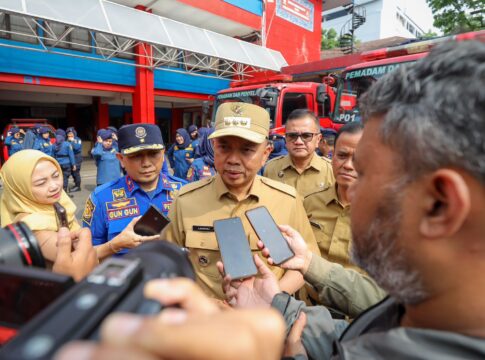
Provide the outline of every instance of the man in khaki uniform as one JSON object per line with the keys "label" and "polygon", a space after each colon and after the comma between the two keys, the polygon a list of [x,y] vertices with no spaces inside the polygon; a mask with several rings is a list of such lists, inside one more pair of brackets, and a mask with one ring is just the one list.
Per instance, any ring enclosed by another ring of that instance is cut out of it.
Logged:
{"label": "man in khaki uniform", "polygon": [[332,160],[332,167],[336,182],[332,185],[315,191],[304,198],[304,206],[309,219],[322,255],[329,260],[340,264],[346,267],[351,267],[357,270],[361,270],[349,262],[349,252],[351,241],[350,214],[350,204],[348,196],[349,188],[357,179],[357,174],[353,165],[353,154],[363,132],[363,127],[361,123],[350,123],[341,128],[337,136],[335,146],[335,153]]}
{"label": "man in khaki uniform", "polygon": [[278,157],[267,163],[264,172],[264,176],[277,181],[293,186],[302,197],[318,189],[322,189],[333,183],[334,181],[330,160],[322,158],[315,153],[318,144],[321,138],[319,122],[314,113],[305,109],[298,109],[291,112],[287,120],[285,134],[288,155]]}
{"label": "man in khaki uniform", "polygon": [[[266,206],[277,224],[289,224],[302,233],[312,251],[319,254],[318,248],[301,200],[294,188],[256,175],[268,157],[270,150],[267,139],[269,132],[269,115],[264,109],[252,104],[238,103],[227,103],[220,106],[216,115],[215,132],[209,137],[213,140],[214,148],[215,166],[217,173],[214,177],[202,180],[185,186],[181,189],[170,210],[169,216],[171,221],[162,237],[189,249],[191,261],[196,271],[198,282],[207,294],[223,300],[222,279],[215,264],[221,259],[213,227],[214,220],[240,216],[253,253],[258,252],[257,243],[258,239],[245,215],[246,210],[261,206]],[[285,271],[277,267],[271,267],[283,289],[289,293],[295,293],[304,283],[302,275],[294,271]]]}

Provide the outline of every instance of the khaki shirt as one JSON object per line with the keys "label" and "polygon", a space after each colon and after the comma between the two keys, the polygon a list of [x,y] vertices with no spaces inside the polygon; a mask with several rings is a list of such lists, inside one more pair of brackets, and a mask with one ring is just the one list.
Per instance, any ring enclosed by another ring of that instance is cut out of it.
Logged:
{"label": "khaki shirt", "polygon": [[363,271],[351,263],[349,253],[351,242],[350,213],[350,205],[344,206],[339,202],[337,194],[336,184],[323,188],[307,195],[304,199],[304,206],[309,219],[322,256],[333,262],[339,263],[345,267],[349,267],[361,271]]}
{"label": "khaki shirt", "polygon": [[317,256],[313,256],[308,269],[304,275],[304,279],[313,286],[318,295],[319,303],[339,311],[345,314],[351,318],[355,318],[363,311],[382,300],[386,295],[385,291],[380,288],[371,277],[357,272],[351,269],[347,269],[338,264],[329,262]]}
{"label": "khaki shirt", "polygon": [[[172,205],[169,214],[171,221],[162,235],[166,239],[188,248],[190,252],[189,256],[197,275],[197,282],[209,296],[224,299],[221,285],[222,280],[215,263],[221,260],[218,246],[213,227],[214,220],[237,217],[241,219],[253,253],[259,253],[257,246],[258,238],[245,215],[245,211],[260,206],[266,206],[277,224],[288,224],[297,230],[307,242],[309,247],[314,253],[319,254],[318,248],[301,200],[293,188],[259,176],[256,177],[247,197],[243,201],[238,201],[235,196],[230,193],[219,175],[202,180],[183,186]],[[279,280],[283,275],[285,271],[279,267],[269,266]]]}
{"label": "khaki shirt", "polygon": [[277,181],[293,186],[297,191],[300,196],[304,197],[308,194],[313,192],[318,189],[322,189],[335,182],[334,176],[330,161],[328,159],[324,159],[315,154],[314,154],[310,163],[306,169],[300,174],[295,167],[289,155],[278,157],[273,159],[266,164],[264,172],[264,176]]}

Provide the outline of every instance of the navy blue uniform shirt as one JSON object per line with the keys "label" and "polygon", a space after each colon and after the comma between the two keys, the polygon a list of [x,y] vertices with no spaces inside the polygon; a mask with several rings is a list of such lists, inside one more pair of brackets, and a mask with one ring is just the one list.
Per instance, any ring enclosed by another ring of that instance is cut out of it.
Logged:
{"label": "navy blue uniform shirt", "polygon": [[[156,189],[149,195],[134,181],[127,175],[116,180],[97,187],[91,194],[86,203],[82,219],[83,227],[89,227],[92,233],[92,241],[94,246],[103,244],[109,241],[123,231],[133,218],[144,214],[152,204],[162,211],[164,215],[167,215],[176,192],[187,182],[173,176],[160,173],[160,177]],[[123,249],[120,254],[126,253],[129,249]]]}

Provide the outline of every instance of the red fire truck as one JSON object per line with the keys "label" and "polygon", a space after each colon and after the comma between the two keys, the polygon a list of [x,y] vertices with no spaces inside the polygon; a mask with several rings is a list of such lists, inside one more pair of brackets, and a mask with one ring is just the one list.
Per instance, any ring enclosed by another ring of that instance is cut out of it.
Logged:
{"label": "red fire truck", "polygon": [[473,39],[481,41],[485,41],[485,30],[480,31],[465,33],[453,36],[443,37],[411,43],[404,45],[365,52],[361,55],[365,62],[350,66],[345,69],[340,76],[337,91],[337,96],[335,109],[333,114],[334,128],[338,128],[346,123],[360,120],[360,115],[358,107],[358,99],[374,82],[384,75],[396,69],[403,64],[412,63],[425,56],[433,46],[440,43],[451,39],[460,40],[469,40]]}
{"label": "red fire truck", "polygon": [[273,133],[284,133],[284,125],[289,114],[292,110],[300,108],[306,108],[315,112],[318,116],[320,120],[320,125],[325,128],[332,128],[333,124],[331,116],[335,102],[335,89],[330,84],[310,82],[292,82],[292,75],[278,74],[262,79],[257,79],[245,81],[233,82],[230,88],[222,90],[216,96],[214,107],[214,114],[220,104],[227,102],[239,102],[252,103],[264,107],[270,115],[271,123],[271,128]]}

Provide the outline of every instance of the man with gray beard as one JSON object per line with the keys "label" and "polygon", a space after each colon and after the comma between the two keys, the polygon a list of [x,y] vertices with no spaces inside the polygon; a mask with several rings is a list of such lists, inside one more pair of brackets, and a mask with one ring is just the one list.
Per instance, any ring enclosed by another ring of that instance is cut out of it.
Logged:
{"label": "man with gray beard", "polygon": [[[481,275],[485,270],[485,143],[483,137],[485,133],[485,43],[467,41],[460,43],[450,42],[436,48],[424,59],[413,65],[404,66],[375,83],[360,101],[365,129],[354,156],[354,165],[359,177],[350,191],[353,246],[351,250],[352,260],[366,271],[390,296],[360,315],[351,325],[332,320],[327,309],[320,307],[308,307],[274,287],[272,277],[259,259],[254,259],[261,274],[259,278],[231,282],[227,276],[224,283],[225,292],[229,299],[245,306],[270,304],[281,312],[290,331],[287,343],[291,350],[285,354],[295,358],[326,359],[332,357],[350,359],[404,359],[485,358],[485,281]],[[286,226],[280,226],[292,249],[296,250],[302,240],[297,232]],[[308,269],[309,260],[303,256],[295,256],[282,267]],[[263,255],[271,255],[264,248]]]}

